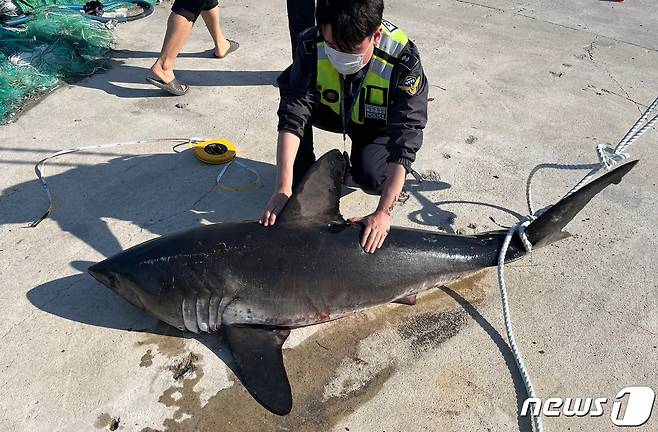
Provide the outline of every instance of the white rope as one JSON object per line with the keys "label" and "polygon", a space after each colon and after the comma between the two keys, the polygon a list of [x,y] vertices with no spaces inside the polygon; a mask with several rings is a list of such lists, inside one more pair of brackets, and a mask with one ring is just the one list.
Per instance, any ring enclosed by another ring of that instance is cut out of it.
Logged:
{"label": "white rope", "polygon": [[[512,328],[508,296],[504,273],[505,257],[514,233],[518,231],[519,236],[528,254],[532,251],[532,246],[525,234],[525,228],[550,206],[537,212],[533,209],[532,198],[532,181],[534,176],[540,169],[547,168],[566,170],[590,169],[589,173],[578,182],[559,202],[576,192],[589,183],[599,170],[603,168],[610,170],[620,161],[629,157],[624,151],[629,147],[658,121],[658,114],[647,122],[651,113],[658,105],[658,98],[656,98],[646,111],[621,140],[614,150],[603,144],[598,145],[596,149],[599,162],[594,164],[542,164],[537,166],[531,171],[526,184],[526,197],[529,213],[530,214],[509,229],[502,245],[498,260],[498,279],[505,327],[511,350],[523,381],[529,398],[537,397],[517,345]],[[543,432],[543,427],[540,415],[535,416],[530,412],[536,432]]]}
{"label": "white rope", "polygon": [[[526,368],[524,364],[513,333],[511,321],[510,311],[504,273],[505,256],[511,240],[517,229],[527,250],[531,251],[532,246],[525,235],[525,229],[535,218],[528,217],[509,229],[503,243],[498,261],[498,277],[499,287],[502,303],[504,322],[507,336],[513,356],[520,374],[522,378],[529,398],[535,398],[536,395]],[[531,414],[535,427],[535,432],[543,432],[543,426],[540,417]]]}

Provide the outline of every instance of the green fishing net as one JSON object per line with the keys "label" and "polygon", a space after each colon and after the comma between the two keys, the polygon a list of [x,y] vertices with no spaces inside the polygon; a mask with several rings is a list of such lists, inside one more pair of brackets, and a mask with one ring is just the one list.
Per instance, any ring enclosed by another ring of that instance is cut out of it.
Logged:
{"label": "green fishing net", "polygon": [[21,105],[66,82],[72,82],[107,67],[113,40],[112,32],[103,24],[89,19],[77,14],[48,11],[36,11],[24,30],[19,32],[0,28],[0,121],[5,122],[9,121],[10,115],[19,109]]}
{"label": "green fishing net", "polygon": [[[74,10],[56,10],[53,6],[80,4],[81,9],[87,0],[14,0],[13,3],[19,7],[23,13],[30,16],[31,20],[18,27],[4,27],[0,24],[0,124],[10,121],[12,116],[25,104],[65,83],[70,83],[109,67],[109,59],[114,40],[112,31],[104,24],[86,17]],[[130,8],[135,5],[116,1],[105,11],[124,7]]]}

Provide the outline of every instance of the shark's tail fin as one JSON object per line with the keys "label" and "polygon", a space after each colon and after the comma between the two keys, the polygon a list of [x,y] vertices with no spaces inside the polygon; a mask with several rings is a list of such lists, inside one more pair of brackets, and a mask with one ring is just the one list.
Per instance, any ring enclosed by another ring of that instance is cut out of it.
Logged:
{"label": "shark's tail fin", "polygon": [[616,168],[590,183],[578,191],[554,205],[542,214],[528,226],[525,232],[528,239],[534,247],[541,247],[569,236],[569,233],[561,231],[587,204],[592,198],[612,183],[617,184],[622,180],[623,176],[631,170],[639,161],[632,161]]}

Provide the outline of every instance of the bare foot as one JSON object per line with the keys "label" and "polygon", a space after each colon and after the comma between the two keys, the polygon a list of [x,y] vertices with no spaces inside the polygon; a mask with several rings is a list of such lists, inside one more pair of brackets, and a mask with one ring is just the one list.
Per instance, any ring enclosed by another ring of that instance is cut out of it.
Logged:
{"label": "bare foot", "polygon": [[157,60],[150,69],[152,74],[154,78],[156,78],[165,83],[171,82],[175,77],[173,70],[163,70],[160,60]]}
{"label": "bare foot", "polygon": [[214,51],[215,55],[220,58],[225,56],[230,47],[230,44],[227,39],[222,40],[219,45],[218,47],[217,45]]}

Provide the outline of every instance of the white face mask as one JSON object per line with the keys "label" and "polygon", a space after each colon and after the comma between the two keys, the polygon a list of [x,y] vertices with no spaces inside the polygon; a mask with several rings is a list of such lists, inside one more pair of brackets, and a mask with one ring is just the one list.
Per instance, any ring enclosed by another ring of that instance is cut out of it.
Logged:
{"label": "white face mask", "polygon": [[325,45],[325,51],[328,58],[336,70],[343,75],[350,75],[356,73],[366,65],[363,62],[364,54],[345,53],[338,51],[327,45]]}

